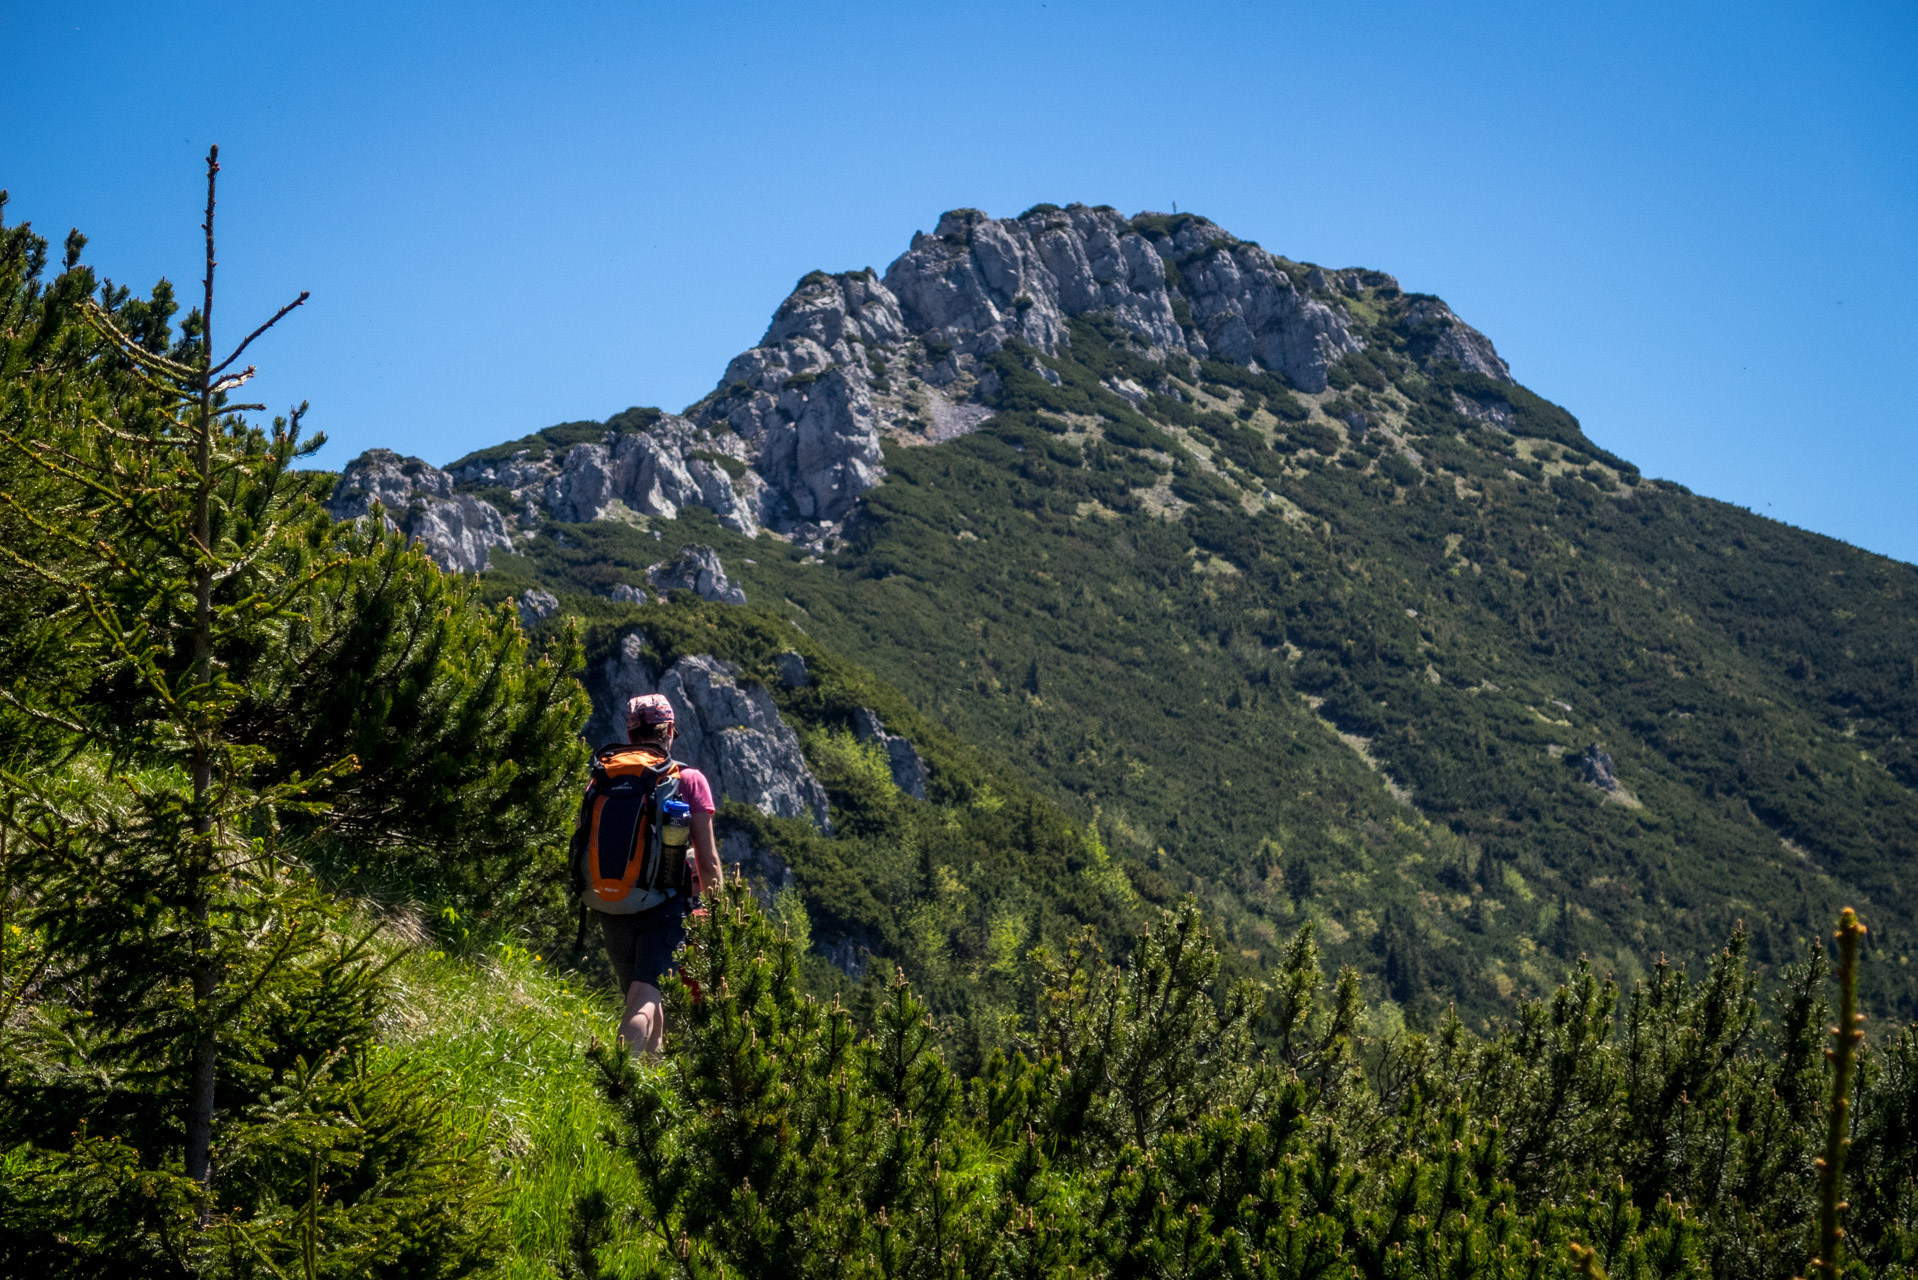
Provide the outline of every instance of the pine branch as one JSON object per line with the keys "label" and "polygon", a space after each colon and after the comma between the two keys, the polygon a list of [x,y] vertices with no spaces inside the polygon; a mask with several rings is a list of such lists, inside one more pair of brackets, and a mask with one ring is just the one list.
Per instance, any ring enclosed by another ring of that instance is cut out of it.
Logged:
{"label": "pine branch", "polygon": [[197,377],[198,371],[192,367],[149,350],[117,327],[108,313],[89,298],[79,303],[79,310],[85,318],[125,356],[177,377],[183,382],[189,382]]}
{"label": "pine branch", "polygon": [[[245,338],[226,359],[208,371],[212,375],[218,375],[227,368],[258,338],[310,298],[310,291],[302,291],[295,300],[285,305],[270,318]],[[252,370],[250,366],[246,375],[251,376]]]}
{"label": "pine branch", "polygon": [[150,646],[144,655],[136,654],[127,640],[127,634],[116,624],[114,611],[109,608],[105,612],[96,602],[92,589],[83,585],[80,589],[82,598],[97,627],[106,634],[110,646],[143,680],[154,692],[168,712],[181,716],[186,715],[180,699],[166,681],[157,664],[140,660],[154,651]]}
{"label": "pine branch", "polygon": [[[127,507],[131,505],[124,490],[116,489],[104,484],[72,466],[64,466],[45,457],[44,450],[29,445],[11,433],[0,429],[0,443],[5,443],[28,457],[44,471],[90,490],[120,506]],[[0,493],[17,510],[26,511],[10,493]]]}
{"label": "pine branch", "polygon": [[4,701],[22,714],[72,733],[85,736],[93,736],[93,731],[78,723],[29,706],[4,689],[0,689],[0,701]]}
{"label": "pine branch", "polygon": [[1607,1273],[1599,1262],[1596,1249],[1573,1241],[1568,1247],[1572,1255],[1577,1272],[1591,1280],[1608,1280]]}
{"label": "pine branch", "polygon": [[1837,975],[1841,992],[1838,1023],[1828,1029],[1834,1044],[1824,1055],[1833,1064],[1832,1087],[1824,1155],[1815,1161],[1820,1173],[1820,1254],[1811,1261],[1810,1270],[1822,1273],[1829,1280],[1838,1280],[1842,1270],[1843,1231],[1839,1215],[1850,1206],[1842,1198],[1844,1162],[1850,1146],[1849,1128],[1851,1082],[1856,1052],[1864,1038],[1864,1015],[1857,1011],[1857,966],[1860,941],[1868,931],[1851,907],[1844,908],[1835,937],[1841,953]]}

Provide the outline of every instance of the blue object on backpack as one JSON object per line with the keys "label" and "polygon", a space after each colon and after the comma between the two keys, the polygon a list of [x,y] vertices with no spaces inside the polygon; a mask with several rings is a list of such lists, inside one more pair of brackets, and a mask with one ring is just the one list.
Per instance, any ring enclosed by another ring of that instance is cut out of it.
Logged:
{"label": "blue object on backpack", "polygon": [[662,800],[660,807],[661,825],[660,837],[664,845],[674,848],[683,848],[688,844],[690,833],[690,808],[688,802],[674,798]]}

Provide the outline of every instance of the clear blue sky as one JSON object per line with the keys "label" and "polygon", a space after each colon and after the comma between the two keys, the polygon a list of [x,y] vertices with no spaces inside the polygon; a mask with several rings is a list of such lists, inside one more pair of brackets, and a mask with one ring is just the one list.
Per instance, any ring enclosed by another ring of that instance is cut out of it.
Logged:
{"label": "clear blue sky", "polygon": [[1696,490],[1911,561],[1918,554],[1918,8],[1908,3],[1547,5],[1329,3],[609,4],[66,4],[0,0],[0,184],[13,192],[7,220],[90,234],[90,261],[120,282],[195,279],[201,155],[221,144],[226,332],[305,287],[314,301],[258,352],[269,403],[309,399],[332,466],[377,443],[440,461],[540,426],[650,403],[677,409],[706,392],[805,270],[883,267],[946,208],[967,205],[1010,216],[1041,200],[1194,211],[1292,258],[1393,271],[1408,289],[1439,294],[1492,337],[1522,382],[1573,410],[1599,443]]}

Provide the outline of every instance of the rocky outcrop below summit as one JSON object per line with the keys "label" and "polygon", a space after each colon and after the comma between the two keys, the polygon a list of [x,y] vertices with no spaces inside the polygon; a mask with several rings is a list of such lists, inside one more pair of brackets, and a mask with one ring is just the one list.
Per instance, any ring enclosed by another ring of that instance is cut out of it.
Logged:
{"label": "rocky outcrop below summit", "polygon": [[714,433],[680,416],[636,409],[609,420],[599,438],[582,441],[562,450],[523,448],[499,458],[486,453],[453,465],[447,472],[455,483],[508,490],[523,523],[536,523],[542,510],[556,520],[577,523],[634,515],[673,518],[684,505],[709,508],[724,526],[749,537],[758,533],[757,507],[763,483],[747,465],[748,453],[740,439],[730,432]]}
{"label": "rocky outcrop below summit", "polygon": [[377,502],[383,510],[385,522],[421,545],[432,559],[448,572],[477,572],[488,568],[491,549],[512,547],[505,520],[496,507],[470,494],[455,492],[453,477],[415,457],[403,457],[390,449],[368,450],[346,466],[326,506],[337,520],[365,518]]}
{"label": "rocky outcrop below summit", "polygon": [[874,399],[875,382],[885,382],[883,350],[897,351],[912,337],[890,292],[867,272],[835,276],[813,273],[782,303],[761,343],[731,360],[716,394],[693,412],[710,429],[724,429],[745,443],[767,488],[764,519],[784,532],[800,522],[843,521],[857,497],[884,477],[880,441],[885,422]]}
{"label": "rocky outcrop below summit", "polygon": [[535,588],[530,588],[524,591],[517,602],[517,608],[523,629],[531,631],[542,622],[558,613],[560,606],[558,598],[550,592]]}
{"label": "rocky outcrop below summit", "polygon": [[1439,298],[1420,296],[1412,298],[1399,327],[1406,336],[1410,353],[1423,368],[1444,361],[1452,361],[1468,371],[1483,374],[1501,382],[1512,382],[1509,368],[1486,336],[1462,321]]}
{"label": "rocky outcrop below summit", "polygon": [[731,583],[716,552],[710,546],[687,545],[673,561],[652,566],[648,574],[653,584],[663,592],[678,589],[690,590],[709,602],[741,605],[747,601],[743,589]]}
{"label": "rocky outcrop below summit", "polygon": [[624,741],[623,706],[635,694],[663,692],[674,706],[679,733],[675,756],[684,763],[702,770],[714,787],[717,799],[744,802],[773,817],[810,817],[822,830],[831,831],[825,790],[806,765],[795,733],[780,715],[764,685],[741,681],[736,666],[708,655],[686,655],[659,672],[647,662],[645,636],[633,630],[621,637],[617,650],[586,673],[584,681],[594,708],[585,736],[594,745]]}
{"label": "rocky outcrop below summit", "polygon": [[859,740],[876,744],[886,753],[892,778],[898,789],[916,800],[927,800],[928,769],[924,761],[908,739],[901,735],[889,732],[876,714],[868,708],[859,708],[854,715],[855,734]]}

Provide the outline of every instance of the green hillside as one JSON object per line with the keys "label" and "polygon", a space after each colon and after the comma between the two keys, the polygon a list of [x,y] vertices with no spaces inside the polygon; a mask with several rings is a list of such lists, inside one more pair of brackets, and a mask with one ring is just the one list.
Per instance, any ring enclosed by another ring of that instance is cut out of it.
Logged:
{"label": "green hillside", "polygon": [[[1182,220],[1040,205],[1033,226],[1132,238],[1132,320],[1171,344],[1237,262],[1312,338],[1289,380],[1252,362],[1195,361],[1098,316],[1015,294],[1017,332],[939,327],[912,291],[1008,229],[962,210],[916,241],[897,299],[871,273],[808,277],[714,395],[682,416],[641,409],[499,445],[456,474],[374,449],[335,476],[309,471],[300,410],[262,425],[224,398],[243,381],[165,284],[138,298],[21,227],[0,231],[0,1273],[57,1277],[734,1277],[1493,1280],[1918,1276],[1918,1051],[1910,952],[1912,571],[1642,479],[1499,371],[1490,343],[1372,273],[1320,273],[1216,236],[1194,251]],[[673,682],[689,753],[710,733],[725,850],[752,870],[706,898],[666,989],[665,1055],[637,1064],[610,1038],[616,997],[568,891],[567,848],[590,731],[634,689]]]}
{"label": "green hillside", "polygon": [[[694,507],[667,521],[581,526],[495,561],[500,579],[587,593],[638,573],[675,541],[713,544],[754,603],[784,611],[814,639],[872,669],[918,709],[1102,832],[1148,900],[1196,892],[1226,926],[1234,965],[1257,973],[1301,916],[1321,918],[1333,954],[1358,964],[1419,1019],[1455,1003],[1478,1013],[1549,988],[1579,955],[1630,979],[1662,954],[1701,956],[1744,920],[1761,964],[1778,964],[1844,899],[1877,918],[1874,1001],[1918,1009],[1911,860],[1917,850],[1918,570],[1643,477],[1584,437],[1571,415],[1516,386],[1458,371],[1422,377],[1407,354],[1420,336],[1405,314],[1419,300],[1385,285],[1349,300],[1368,346],[1313,396],[1236,365],[1152,359],[1112,327],[1077,321],[1069,352],[1048,358],[1012,345],[995,358],[997,414],[977,433],[929,447],[888,447],[885,483],[867,495],[842,553],[820,560],[764,535],[748,542]],[[1615,761],[1616,791],[1589,782],[1582,761],[1594,744]],[[1118,376],[1153,391],[1138,409],[1104,385]]]}

